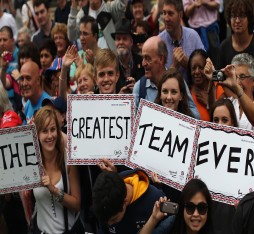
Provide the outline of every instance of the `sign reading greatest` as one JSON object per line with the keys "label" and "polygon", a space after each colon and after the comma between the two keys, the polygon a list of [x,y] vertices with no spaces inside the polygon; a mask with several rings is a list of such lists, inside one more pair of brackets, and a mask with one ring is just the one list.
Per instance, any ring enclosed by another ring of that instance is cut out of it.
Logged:
{"label": "sign reading greatest", "polygon": [[126,157],[127,159],[131,136],[131,131],[134,121],[135,110],[134,103],[134,95],[68,95],[68,114],[67,118],[68,130],[67,136],[68,140],[67,152],[68,164],[96,164],[100,159],[105,157],[111,159],[116,164],[124,164]]}
{"label": "sign reading greatest", "polygon": [[149,171],[147,172],[156,172],[161,180],[165,183],[177,189],[181,190],[186,183],[188,175],[193,169],[193,163],[191,167],[191,158],[194,163],[195,152],[193,147],[195,139],[196,120],[169,109],[147,101],[142,99],[140,103],[137,115],[135,127],[133,131],[133,135],[127,165],[134,168],[140,167]]}
{"label": "sign reading greatest", "polygon": [[27,125],[14,128],[0,129],[0,194],[5,193],[15,192],[23,190],[26,190],[41,186],[41,177],[43,173],[40,151],[39,145],[37,137],[36,129],[34,125]]}

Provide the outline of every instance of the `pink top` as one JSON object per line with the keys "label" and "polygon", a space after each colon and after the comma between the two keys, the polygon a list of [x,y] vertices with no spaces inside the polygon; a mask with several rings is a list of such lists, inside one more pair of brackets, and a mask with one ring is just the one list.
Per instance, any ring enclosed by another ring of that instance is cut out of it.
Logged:
{"label": "pink top", "polygon": [[[201,7],[197,8],[195,8],[194,12],[189,18],[189,23],[190,27],[195,28],[203,27],[207,27],[216,21],[217,21],[217,19],[218,9],[212,9],[214,10],[209,9],[205,6],[202,5]],[[196,1],[194,0],[183,0],[184,11],[186,11],[186,8],[194,2]],[[212,1],[216,2],[219,4],[220,4],[220,0],[203,0],[206,1],[210,2]]]}

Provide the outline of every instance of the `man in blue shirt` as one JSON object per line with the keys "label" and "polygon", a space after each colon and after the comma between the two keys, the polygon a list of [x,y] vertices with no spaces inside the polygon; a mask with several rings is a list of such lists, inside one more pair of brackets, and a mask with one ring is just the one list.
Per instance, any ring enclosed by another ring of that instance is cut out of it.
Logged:
{"label": "man in blue shirt", "polygon": [[31,123],[33,118],[34,112],[39,109],[42,105],[42,101],[46,98],[50,98],[50,96],[44,91],[43,90],[40,85],[40,73],[38,65],[34,62],[32,61],[28,61],[22,66],[21,71],[20,87],[24,97],[27,101],[27,102],[24,109],[24,113],[26,117],[26,120],[27,124]]}

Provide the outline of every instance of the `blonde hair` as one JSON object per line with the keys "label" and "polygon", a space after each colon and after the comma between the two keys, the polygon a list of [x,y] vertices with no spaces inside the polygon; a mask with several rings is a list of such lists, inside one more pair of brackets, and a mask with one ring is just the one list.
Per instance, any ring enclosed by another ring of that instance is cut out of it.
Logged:
{"label": "blonde hair", "polygon": [[96,68],[99,66],[104,67],[115,67],[117,73],[118,71],[119,73],[118,61],[117,57],[114,52],[109,49],[101,49],[97,52],[94,64],[95,70],[97,74]]}
{"label": "blonde hair", "polygon": [[8,97],[8,95],[6,91],[1,82],[0,83],[0,109],[2,113],[0,113],[0,116],[4,113],[9,110],[12,110],[12,107]]}
{"label": "blonde hair", "polygon": [[[34,123],[35,123],[38,136],[39,136],[40,132],[45,128],[46,121],[49,119],[52,120],[52,118],[55,122],[57,131],[57,136],[55,148],[57,152],[56,160],[56,164],[57,168],[61,170],[64,165],[64,148],[63,144],[62,135],[55,111],[51,106],[45,106],[40,109],[37,112],[34,119]],[[41,143],[40,146],[42,156],[42,160],[44,167],[45,165],[45,160],[41,146]]]}
{"label": "blonde hair", "polygon": [[54,35],[58,33],[62,33],[63,34],[65,39],[67,43],[67,47],[71,44],[68,37],[67,32],[67,25],[62,23],[56,23],[51,32],[51,37],[54,42]]}
{"label": "blonde hair", "polygon": [[79,66],[78,67],[75,73],[74,78],[77,82],[78,80],[78,79],[83,71],[87,72],[87,73],[92,79],[95,85],[96,83],[95,78],[95,74],[94,67],[89,63],[85,64],[83,64]]}

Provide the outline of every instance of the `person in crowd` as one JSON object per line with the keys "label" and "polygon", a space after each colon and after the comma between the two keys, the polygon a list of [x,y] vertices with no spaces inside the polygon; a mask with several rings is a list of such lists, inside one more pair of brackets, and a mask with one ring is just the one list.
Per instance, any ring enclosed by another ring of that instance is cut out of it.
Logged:
{"label": "person in crowd", "polygon": [[[254,74],[254,59],[250,54],[244,53],[235,55],[232,61],[232,64],[228,65],[224,68],[222,70],[225,80],[220,82],[221,86],[228,88],[231,93],[231,99],[233,103],[235,110],[237,118],[238,126],[243,129],[254,130],[254,117],[253,92],[254,78],[253,80]],[[212,79],[213,66],[211,60],[206,64],[205,71],[209,79]]]}
{"label": "person in crowd", "polygon": [[132,32],[135,26],[136,28],[137,23],[141,21],[147,21],[152,34],[154,36],[158,35],[159,29],[158,20],[162,11],[163,1],[159,0],[157,0],[157,2],[150,14],[146,16],[144,15],[145,13],[145,9],[144,0],[132,0],[131,3],[131,10],[133,17],[131,24],[132,30]]}
{"label": "person in crowd", "polygon": [[45,40],[45,41],[40,48],[40,61],[42,69],[42,73],[50,67],[53,62],[55,57],[56,57],[57,51],[57,49],[54,42],[51,40]]}
{"label": "person in crowd", "polygon": [[146,173],[141,170],[137,169],[135,170],[128,170],[119,174],[115,172],[104,171],[98,175],[98,176],[93,187],[93,198],[92,209],[100,223],[105,224],[100,228],[99,233],[109,233],[112,229],[116,234],[137,233],[140,228],[146,223],[152,211],[155,201],[159,199],[159,197],[164,196],[163,192],[159,190],[152,185],[149,184],[149,179]]}
{"label": "person in crowd", "polygon": [[[44,73],[44,79],[48,85],[49,83],[50,85],[50,90],[47,92],[52,96],[58,96],[59,92],[59,80],[62,79],[61,75],[60,75],[61,73],[63,58],[55,58],[50,68],[47,69]],[[70,78],[68,73],[67,76],[67,94],[70,94],[72,91],[70,87]]]}
{"label": "person in crowd", "polygon": [[1,4],[3,5],[1,7],[3,11],[9,13],[15,18],[16,14],[16,10],[14,6],[13,1],[9,0],[2,0]]}
{"label": "person in crowd", "polygon": [[[162,75],[166,69],[165,66],[168,56],[166,44],[162,40],[160,37],[151,37],[144,43],[142,51],[142,58],[143,56],[142,64],[145,70],[145,76],[141,77],[141,79],[134,84],[133,94],[135,94],[135,98],[136,108],[138,108],[140,98],[143,98],[149,101],[153,102],[157,96],[158,92],[158,86],[161,79]],[[185,84],[188,97],[188,101],[189,107],[195,118],[199,119],[200,116],[191,96],[190,92],[187,86],[186,81]]]}
{"label": "person in crowd", "polygon": [[231,29],[232,34],[221,43],[219,54],[219,64],[218,68],[220,69],[226,67],[226,65],[230,64],[234,56],[241,53],[248,53],[254,57],[254,39],[253,35],[254,19],[254,5],[252,0],[231,0],[227,2],[225,14],[227,22]]}
{"label": "person in crowd", "polygon": [[220,124],[229,126],[238,127],[237,119],[234,107],[232,103],[229,99],[223,98],[218,100],[213,104],[213,105],[210,110],[210,122],[212,122]]}
{"label": "person in crowd", "polygon": [[146,21],[141,21],[137,23],[133,30],[133,48],[134,52],[140,55],[142,55],[142,48],[144,43],[151,35],[151,33],[148,22]]}
{"label": "person in crowd", "polygon": [[93,64],[94,62],[94,58],[99,48],[97,44],[98,42],[98,38],[99,30],[98,25],[96,21],[92,16],[87,15],[83,17],[82,17],[80,21],[79,28],[79,36],[81,44],[82,49],[78,51],[79,57],[72,63],[70,73],[70,77],[73,78],[76,70],[77,66],[88,63]]}
{"label": "person in crowd", "polygon": [[158,234],[184,234],[189,233],[204,234],[213,233],[212,218],[211,216],[213,207],[212,206],[212,201],[210,193],[205,183],[198,179],[192,179],[185,185],[182,191],[178,208],[178,213],[174,216],[170,216],[166,219],[161,222],[156,228],[156,225],[165,217],[165,213],[160,212],[160,203],[167,200],[162,198],[154,204],[154,206],[152,214],[147,222],[141,230],[139,234],[151,234],[149,233]]}
{"label": "person in crowd", "polygon": [[[65,161],[65,148],[62,140],[62,136],[55,112],[51,107],[46,106],[37,111],[34,121],[38,135],[42,157],[42,161],[45,172],[42,178],[42,183],[43,187],[39,187],[32,190],[35,198],[36,214],[34,230],[46,233],[62,233],[67,232],[74,227],[76,213],[80,211],[80,198],[79,177],[77,169],[75,166],[66,166]],[[72,233],[76,233],[74,229]]]}
{"label": "person in crowd", "polygon": [[80,9],[79,13],[78,13],[76,1],[72,1],[70,15],[69,13],[67,28],[68,26],[68,38],[72,41],[76,40],[78,37],[80,19],[85,15],[89,15],[95,18],[98,23],[99,27],[98,42],[98,47],[103,48],[109,48],[114,51],[116,51],[115,44],[110,34],[115,31],[115,23],[124,16],[125,10],[127,4],[127,0],[115,0],[107,2],[100,0],[96,0],[94,1],[89,1],[86,6]]}
{"label": "person in crowd", "polygon": [[16,23],[14,17],[10,14],[6,12],[3,11],[2,4],[3,1],[1,1],[0,4],[0,28],[7,27],[9,27],[11,29],[13,36],[13,37],[16,42],[17,36],[17,28]]}
{"label": "person in crowd", "polygon": [[20,74],[21,73],[20,85],[24,98],[28,100],[26,104],[24,109],[24,113],[26,117],[26,123],[28,124],[32,122],[33,118],[34,112],[40,108],[43,100],[46,98],[50,98],[50,96],[41,88],[40,83],[40,74],[39,67],[36,63],[32,61],[27,61],[21,68]]}
{"label": "person in crowd", "polygon": [[32,42],[36,44],[38,47],[39,48],[41,47],[45,40],[50,38],[51,31],[53,28],[55,24],[55,23],[52,19],[51,21],[50,13],[49,4],[48,0],[34,0],[34,4],[33,4],[36,17],[39,26],[37,31],[32,35]]}
{"label": "person in crowd", "polygon": [[181,23],[183,15],[183,6],[182,1],[174,0],[165,0],[163,7],[163,17],[165,25],[165,30],[158,35],[165,42],[168,51],[168,55],[166,65],[167,68],[171,67],[175,67],[180,70],[183,74],[183,76],[188,85],[190,84],[190,80],[188,78],[187,74],[188,58],[194,49],[205,49],[198,34],[195,30],[182,26]]}
{"label": "person in crowd", "polygon": [[58,0],[57,3],[57,8],[56,8],[54,16],[55,22],[59,23],[63,23],[63,24],[67,25],[68,17],[68,16],[70,12],[71,1],[63,0]]}
{"label": "person in crowd", "polygon": [[30,30],[27,27],[23,27],[18,30],[17,40],[17,44],[19,48],[26,43],[30,42],[31,40],[30,34]]}
{"label": "person in crowd", "polygon": [[[42,107],[47,106],[51,106],[55,111],[57,118],[58,123],[61,130],[64,134],[63,135],[63,137],[66,144],[67,140],[66,138],[67,130],[66,114],[67,110],[67,102],[62,98],[58,96],[54,96],[56,97],[48,98],[44,99],[42,103]],[[66,146],[67,148],[67,146],[65,143]]]}
{"label": "person in crowd", "polygon": [[23,27],[28,28],[30,31],[30,36],[32,35],[38,30],[39,26],[34,9],[34,0],[28,0],[23,5],[21,9],[21,13],[22,19]]}
{"label": "person in crowd", "polygon": [[69,45],[71,44],[68,38],[67,33],[67,27],[65,24],[61,23],[57,23],[52,29],[51,34],[51,38],[54,42],[57,48],[57,57],[62,58],[64,55]]}
{"label": "person in crowd", "polygon": [[219,26],[217,22],[219,6],[220,6],[220,0],[202,1],[187,0],[183,0],[184,11],[185,15],[189,18],[188,22],[190,27],[197,31],[200,37],[205,49],[209,55],[209,56],[215,65],[217,62],[217,55],[220,44],[219,33]]}
{"label": "person in crowd", "polygon": [[[135,81],[139,80],[144,74],[144,69],[142,66],[142,57],[132,51],[133,41],[131,30],[130,21],[123,18],[116,23],[115,28],[116,26],[116,31],[111,34],[115,42],[117,53],[119,65],[120,76],[117,83],[116,92],[119,92],[121,88],[125,86],[124,93],[132,93],[133,88]],[[130,83],[134,84],[132,87],[128,86],[128,89],[126,84]]]}
{"label": "person in crowd", "polygon": [[[18,193],[9,193],[7,194],[0,195],[0,213],[1,219],[0,217],[1,222],[0,227],[1,233],[4,232],[3,225],[2,227],[3,222],[6,222],[9,234],[16,234],[14,233],[27,234],[27,226],[21,200]],[[18,126],[22,125],[21,119],[17,113],[13,111],[12,106],[9,100],[8,95],[5,89],[1,83],[0,86],[0,129],[9,128]],[[15,225],[12,224],[15,223]]]}
{"label": "person in crowd", "polygon": [[188,116],[193,117],[193,115],[189,108],[188,103],[188,98],[185,85],[181,73],[176,70],[175,68],[172,68],[166,71],[165,71],[159,84],[158,89],[158,94],[155,100],[155,103],[159,104],[172,110],[177,111]]}
{"label": "person in crowd", "polygon": [[83,64],[77,68],[74,78],[75,79],[77,84],[77,88],[76,92],[79,94],[87,94],[93,92],[94,92],[96,84],[94,67],[89,63],[85,64]]}
{"label": "person in crowd", "polygon": [[216,83],[209,80],[205,75],[204,70],[208,56],[207,52],[202,49],[197,49],[192,52],[189,58],[188,67],[189,75],[191,78],[190,88],[191,94],[195,104],[197,107],[201,117],[201,120],[209,121],[209,109],[212,105],[224,92],[221,86]]}

